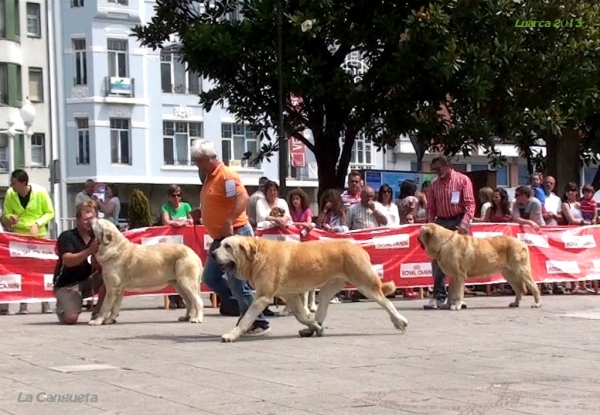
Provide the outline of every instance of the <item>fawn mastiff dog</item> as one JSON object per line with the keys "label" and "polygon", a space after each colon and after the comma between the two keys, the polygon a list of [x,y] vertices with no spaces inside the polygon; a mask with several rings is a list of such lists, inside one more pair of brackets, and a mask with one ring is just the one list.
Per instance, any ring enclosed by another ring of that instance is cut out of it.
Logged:
{"label": "fawn mastiff dog", "polygon": [[433,223],[422,225],[418,239],[422,247],[430,258],[436,261],[443,272],[450,280],[448,296],[448,302],[451,310],[460,311],[463,303],[465,282],[470,278],[488,276],[500,272],[513,289],[516,296],[514,302],[509,303],[509,307],[518,307],[523,296],[529,290],[535,299],[532,308],[541,308],[541,301],[539,289],[532,276],[529,251],[527,246],[516,238],[508,235],[503,235],[487,238],[477,238],[467,235],[463,235]]}
{"label": "fawn mastiff dog", "polygon": [[90,321],[89,325],[113,324],[116,320],[125,290],[143,292],[158,290],[170,285],[175,288],[186,304],[186,314],[178,320],[194,323],[201,323],[203,319],[203,304],[200,294],[200,279],[203,268],[202,261],[194,251],[185,245],[175,244],[140,245],[129,241],[111,222],[104,219],[91,218],[91,224],[94,235],[99,241],[99,248],[95,256],[102,269],[103,280],[106,288],[106,295],[96,319]]}
{"label": "fawn mastiff dog", "polygon": [[[409,322],[386,297],[395,290],[395,284],[391,282],[382,283],[376,271],[372,268],[368,253],[358,245],[343,239],[336,240],[301,242],[279,241],[235,235],[225,238],[212,254],[216,262],[226,269],[233,269],[237,278],[247,281],[256,291],[255,299],[236,327],[230,332],[222,336],[223,342],[233,342],[249,329],[256,318],[272,301],[275,296],[283,298],[287,305],[298,321],[307,327],[299,331],[301,337],[319,336],[323,335],[323,326],[330,300],[350,282],[366,297],[376,302],[387,311],[395,328],[404,332]],[[308,315],[302,301],[304,293],[320,287],[319,303],[314,320]]]}

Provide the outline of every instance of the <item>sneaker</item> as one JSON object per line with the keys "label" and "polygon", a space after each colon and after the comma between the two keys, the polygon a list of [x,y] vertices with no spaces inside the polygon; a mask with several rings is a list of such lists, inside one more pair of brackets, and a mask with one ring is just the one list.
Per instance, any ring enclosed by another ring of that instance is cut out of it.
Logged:
{"label": "sneaker", "polygon": [[427,310],[433,309],[437,309],[441,307],[441,306],[445,304],[445,301],[442,301],[434,298],[430,300],[429,303],[423,306],[424,309],[429,309]]}
{"label": "sneaker", "polygon": [[328,303],[333,304],[339,304],[343,302],[338,298],[340,297],[335,297]]}
{"label": "sneaker", "polygon": [[263,336],[269,333],[271,329],[269,328],[271,327],[261,327],[257,325],[253,325],[246,333],[244,333],[245,336],[258,337]]}

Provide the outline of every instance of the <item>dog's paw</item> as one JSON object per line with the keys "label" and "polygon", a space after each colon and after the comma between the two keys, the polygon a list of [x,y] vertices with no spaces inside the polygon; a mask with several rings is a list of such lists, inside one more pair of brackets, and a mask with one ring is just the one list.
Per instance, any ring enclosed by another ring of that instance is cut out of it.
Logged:
{"label": "dog's paw", "polygon": [[314,312],[313,313],[317,311],[317,305],[314,304],[312,305],[308,308],[310,312]]}
{"label": "dog's paw", "polygon": [[450,305],[449,309],[453,311],[460,311],[462,308],[462,304],[453,304],[451,305]]}
{"label": "dog's paw", "polygon": [[118,321],[114,318],[112,319],[108,318],[110,319],[105,320],[103,324],[108,325],[112,324],[116,324],[117,322]]}
{"label": "dog's paw", "polygon": [[315,323],[316,329],[315,328],[315,333],[317,337],[322,337],[324,333],[324,328],[323,326],[318,324],[319,323]]}
{"label": "dog's paw", "polygon": [[405,332],[408,326],[408,321],[406,320],[392,320],[394,327],[402,332]]}
{"label": "dog's paw", "polygon": [[531,308],[541,308],[542,306],[542,304],[540,303],[535,303],[531,305]]}
{"label": "dog's paw", "polygon": [[223,342],[233,342],[237,340],[237,338],[236,336],[231,334],[232,333],[229,333],[222,335],[221,340]]}
{"label": "dog's paw", "polygon": [[298,332],[301,338],[302,337],[310,337],[314,335],[316,330],[312,329],[314,328],[307,328],[309,327],[302,329]]}
{"label": "dog's paw", "polygon": [[103,321],[98,319],[93,319],[95,320],[90,320],[88,323],[88,325],[93,326],[98,326],[103,324]]}
{"label": "dog's paw", "polygon": [[195,318],[189,318],[189,322],[192,323],[202,323],[203,319],[201,317],[197,317]]}
{"label": "dog's paw", "polygon": [[518,308],[520,304],[517,302],[512,302],[509,304],[509,308]]}

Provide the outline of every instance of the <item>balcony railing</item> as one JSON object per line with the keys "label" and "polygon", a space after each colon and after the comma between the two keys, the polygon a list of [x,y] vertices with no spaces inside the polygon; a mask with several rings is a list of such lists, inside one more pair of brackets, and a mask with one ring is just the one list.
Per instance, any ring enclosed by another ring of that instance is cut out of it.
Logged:
{"label": "balcony railing", "polygon": [[113,77],[107,76],[105,79],[105,97],[135,97],[135,78]]}

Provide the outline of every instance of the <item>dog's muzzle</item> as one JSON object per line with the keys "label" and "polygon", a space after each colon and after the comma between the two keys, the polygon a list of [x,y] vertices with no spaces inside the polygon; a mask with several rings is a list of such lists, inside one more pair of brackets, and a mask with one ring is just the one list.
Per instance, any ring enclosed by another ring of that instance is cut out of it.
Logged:
{"label": "dog's muzzle", "polygon": [[219,262],[217,257],[214,251],[210,253],[210,255],[211,259],[217,263],[220,267],[223,272],[235,271],[235,263],[231,261],[224,264]]}

